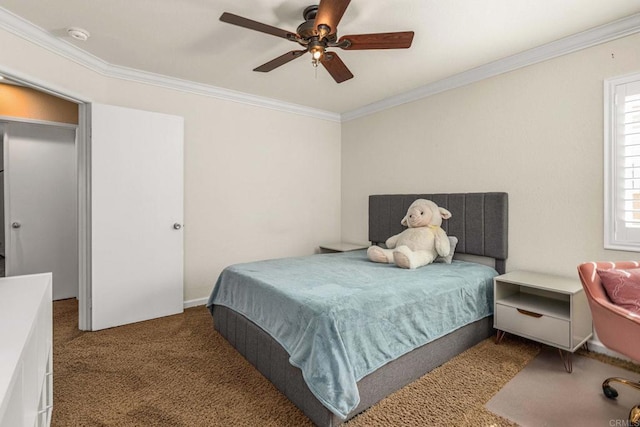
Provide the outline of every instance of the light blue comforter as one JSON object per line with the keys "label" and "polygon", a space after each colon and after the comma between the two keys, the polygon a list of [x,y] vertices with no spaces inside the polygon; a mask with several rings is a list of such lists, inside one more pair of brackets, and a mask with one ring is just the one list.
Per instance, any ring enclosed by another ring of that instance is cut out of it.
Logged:
{"label": "light blue comforter", "polygon": [[378,368],[406,353],[463,326],[492,314],[493,299],[492,278],[498,274],[494,269],[478,264],[456,261],[451,264],[431,264],[415,270],[404,270],[391,265],[373,263],[367,259],[365,250],[345,253],[270,260],[230,266],[221,273],[208,303],[210,310],[216,304],[228,307],[242,314],[268,332],[290,355],[290,364],[300,368],[311,392],[331,411],[344,419],[360,403],[356,382]]}

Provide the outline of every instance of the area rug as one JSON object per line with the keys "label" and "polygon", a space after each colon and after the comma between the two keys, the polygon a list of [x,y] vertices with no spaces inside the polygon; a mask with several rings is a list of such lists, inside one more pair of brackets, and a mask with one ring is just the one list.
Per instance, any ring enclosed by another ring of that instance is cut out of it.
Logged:
{"label": "area rug", "polygon": [[598,427],[626,426],[630,408],[640,403],[640,393],[632,388],[619,384],[612,384],[620,394],[616,401],[608,399],[602,394],[601,384],[608,377],[621,377],[634,380],[640,379],[640,374],[600,361],[595,358],[573,355],[573,373],[567,373],[556,349],[544,347],[536,358],[532,361],[499,391],[485,406],[488,410],[523,427],[565,426]]}

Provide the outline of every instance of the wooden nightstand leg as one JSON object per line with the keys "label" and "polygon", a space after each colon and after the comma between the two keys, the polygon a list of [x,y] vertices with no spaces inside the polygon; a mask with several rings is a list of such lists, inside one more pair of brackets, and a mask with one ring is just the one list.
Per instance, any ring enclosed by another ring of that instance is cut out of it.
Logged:
{"label": "wooden nightstand leg", "polygon": [[565,369],[568,373],[572,373],[572,353],[567,351],[565,356],[564,352],[560,349],[558,349],[559,353],[564,365]]}
{"label": "wooden nightstand leg", "polygon": [[500,343],[504,337],[506,333],[505,331],[497,330],[497,334],[495,339],[495,343],[496,345]]}

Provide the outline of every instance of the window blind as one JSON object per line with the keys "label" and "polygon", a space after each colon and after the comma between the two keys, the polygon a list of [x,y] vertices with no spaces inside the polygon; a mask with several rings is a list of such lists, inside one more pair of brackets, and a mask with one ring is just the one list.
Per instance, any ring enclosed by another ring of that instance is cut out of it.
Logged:
{"label": "window blind", "polygon": [[605,155],[605,169],[608,173],[609,191],[604,195],[610,199],[604,203],[610,207],[610,212],[605,214],[605,218],[610,217],[610,224],[605,224],[605,245],[615,249],[635,250],[640,251],[640,75],[636,75],[634,80],[626,78],[624,82],[612,83],[611,88],[612,102],[608,112],[610,119],[608,133],[610,141],[605,141],[610,156]]}

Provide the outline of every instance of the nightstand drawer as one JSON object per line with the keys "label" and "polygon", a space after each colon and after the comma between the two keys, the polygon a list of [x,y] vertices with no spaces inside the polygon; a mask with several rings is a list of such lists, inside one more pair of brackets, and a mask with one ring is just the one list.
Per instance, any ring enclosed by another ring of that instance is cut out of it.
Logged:
{"label": "nightstand drawer", "polygon": [[556,318],[546,315],[542,315],[531,311],[519,310],[515,307],[499,304],[496,304],[495,323],[495,328],[543,342],[563,348],[570,348],[570,322],[566,320]]}

